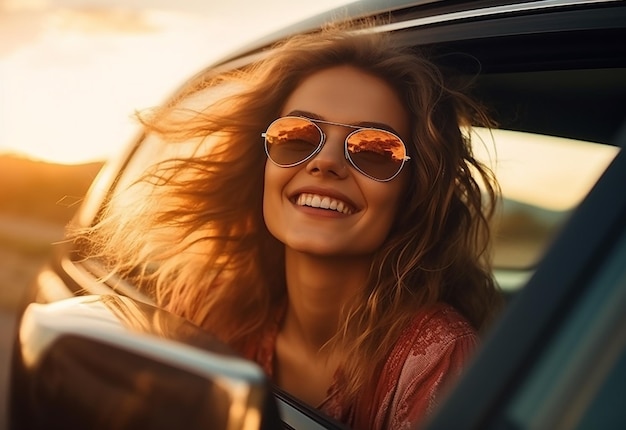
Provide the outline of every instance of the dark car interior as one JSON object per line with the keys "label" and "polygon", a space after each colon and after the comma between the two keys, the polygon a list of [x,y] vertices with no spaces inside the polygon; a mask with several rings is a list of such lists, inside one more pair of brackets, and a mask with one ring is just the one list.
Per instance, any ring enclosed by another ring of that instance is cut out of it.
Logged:
{"label": "dark car interior", "polygon": [[525,16],[512,16],[487,23],[480,21],[461,24],[453,23],[435,28],[421,28],[404,31],[396,36],[404,43],[414,45],[429,53],[442,65],[461,72],[469,78],[476,76],[473,92],[491,111],[500,127],[602,143],[611,143],[623,122],[626,109],[626,35],[621,17],[612,10],[602,8],[591,11],[575,9],[541,14],[541,18]]}

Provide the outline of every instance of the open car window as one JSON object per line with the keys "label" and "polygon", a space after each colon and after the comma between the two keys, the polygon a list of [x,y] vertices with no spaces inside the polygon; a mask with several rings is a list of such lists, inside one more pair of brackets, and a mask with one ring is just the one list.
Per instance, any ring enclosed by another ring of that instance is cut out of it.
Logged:
{"label": "open car window", "polygon": [[502,200],[493,225],[494,276],[505,293],[511,293],[522,287],[530,276],[558,231],[618,153],[620,148],[611,145],[512,130],[475,128],[472,140],[475,155],[494,172],[502,189]]}

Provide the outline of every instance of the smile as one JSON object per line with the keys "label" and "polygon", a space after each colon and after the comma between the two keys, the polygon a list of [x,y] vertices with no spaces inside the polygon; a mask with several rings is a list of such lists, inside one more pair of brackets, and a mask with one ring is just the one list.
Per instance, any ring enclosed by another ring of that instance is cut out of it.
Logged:
{"label": "smile", "polygon": [[295,202],[298,206],[306,206],[310,207],[336,211],[343,214],[348,215],[353,214],[353,209],[346,203],[336,199],[327,196],[323,196],[315,194],[303,193],[298,196]]}

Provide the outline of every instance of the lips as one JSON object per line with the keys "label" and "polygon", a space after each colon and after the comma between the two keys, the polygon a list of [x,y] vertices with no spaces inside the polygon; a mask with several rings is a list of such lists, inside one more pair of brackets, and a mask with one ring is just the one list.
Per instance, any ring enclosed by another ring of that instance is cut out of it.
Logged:
{"label": "lips", "polygon": [[348,203],[333,197],[309,193],[303,193],[298,195],[294,202],[297,206],[308,206],[308,207],[324,209],[338,212],[347,215],[354,213],[355,209]]}

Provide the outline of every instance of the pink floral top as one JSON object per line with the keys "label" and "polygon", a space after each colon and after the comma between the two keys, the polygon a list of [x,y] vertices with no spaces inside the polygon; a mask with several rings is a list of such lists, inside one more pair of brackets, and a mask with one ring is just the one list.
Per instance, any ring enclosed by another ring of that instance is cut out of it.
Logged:
{"label": "pink floral top", "polygon": [[[419,311],[411,323],[402,333],[388,357],[376,384],[362,390],[354,401],[348,403],[342,396],[337,376],[329,388],[327,398],[317,407],[320,411],[346,424],[354,430],[412,429],[437,407],[447,384],[456,379],[476,349],[478,337],[476,332],[466,319],[451,306],[444,303]],[[273,373],[276,341],[281,322],[279,318],[276,323],[267,328],[259,343],[249,346],[243,355],[257,362],[271,378]]]}

